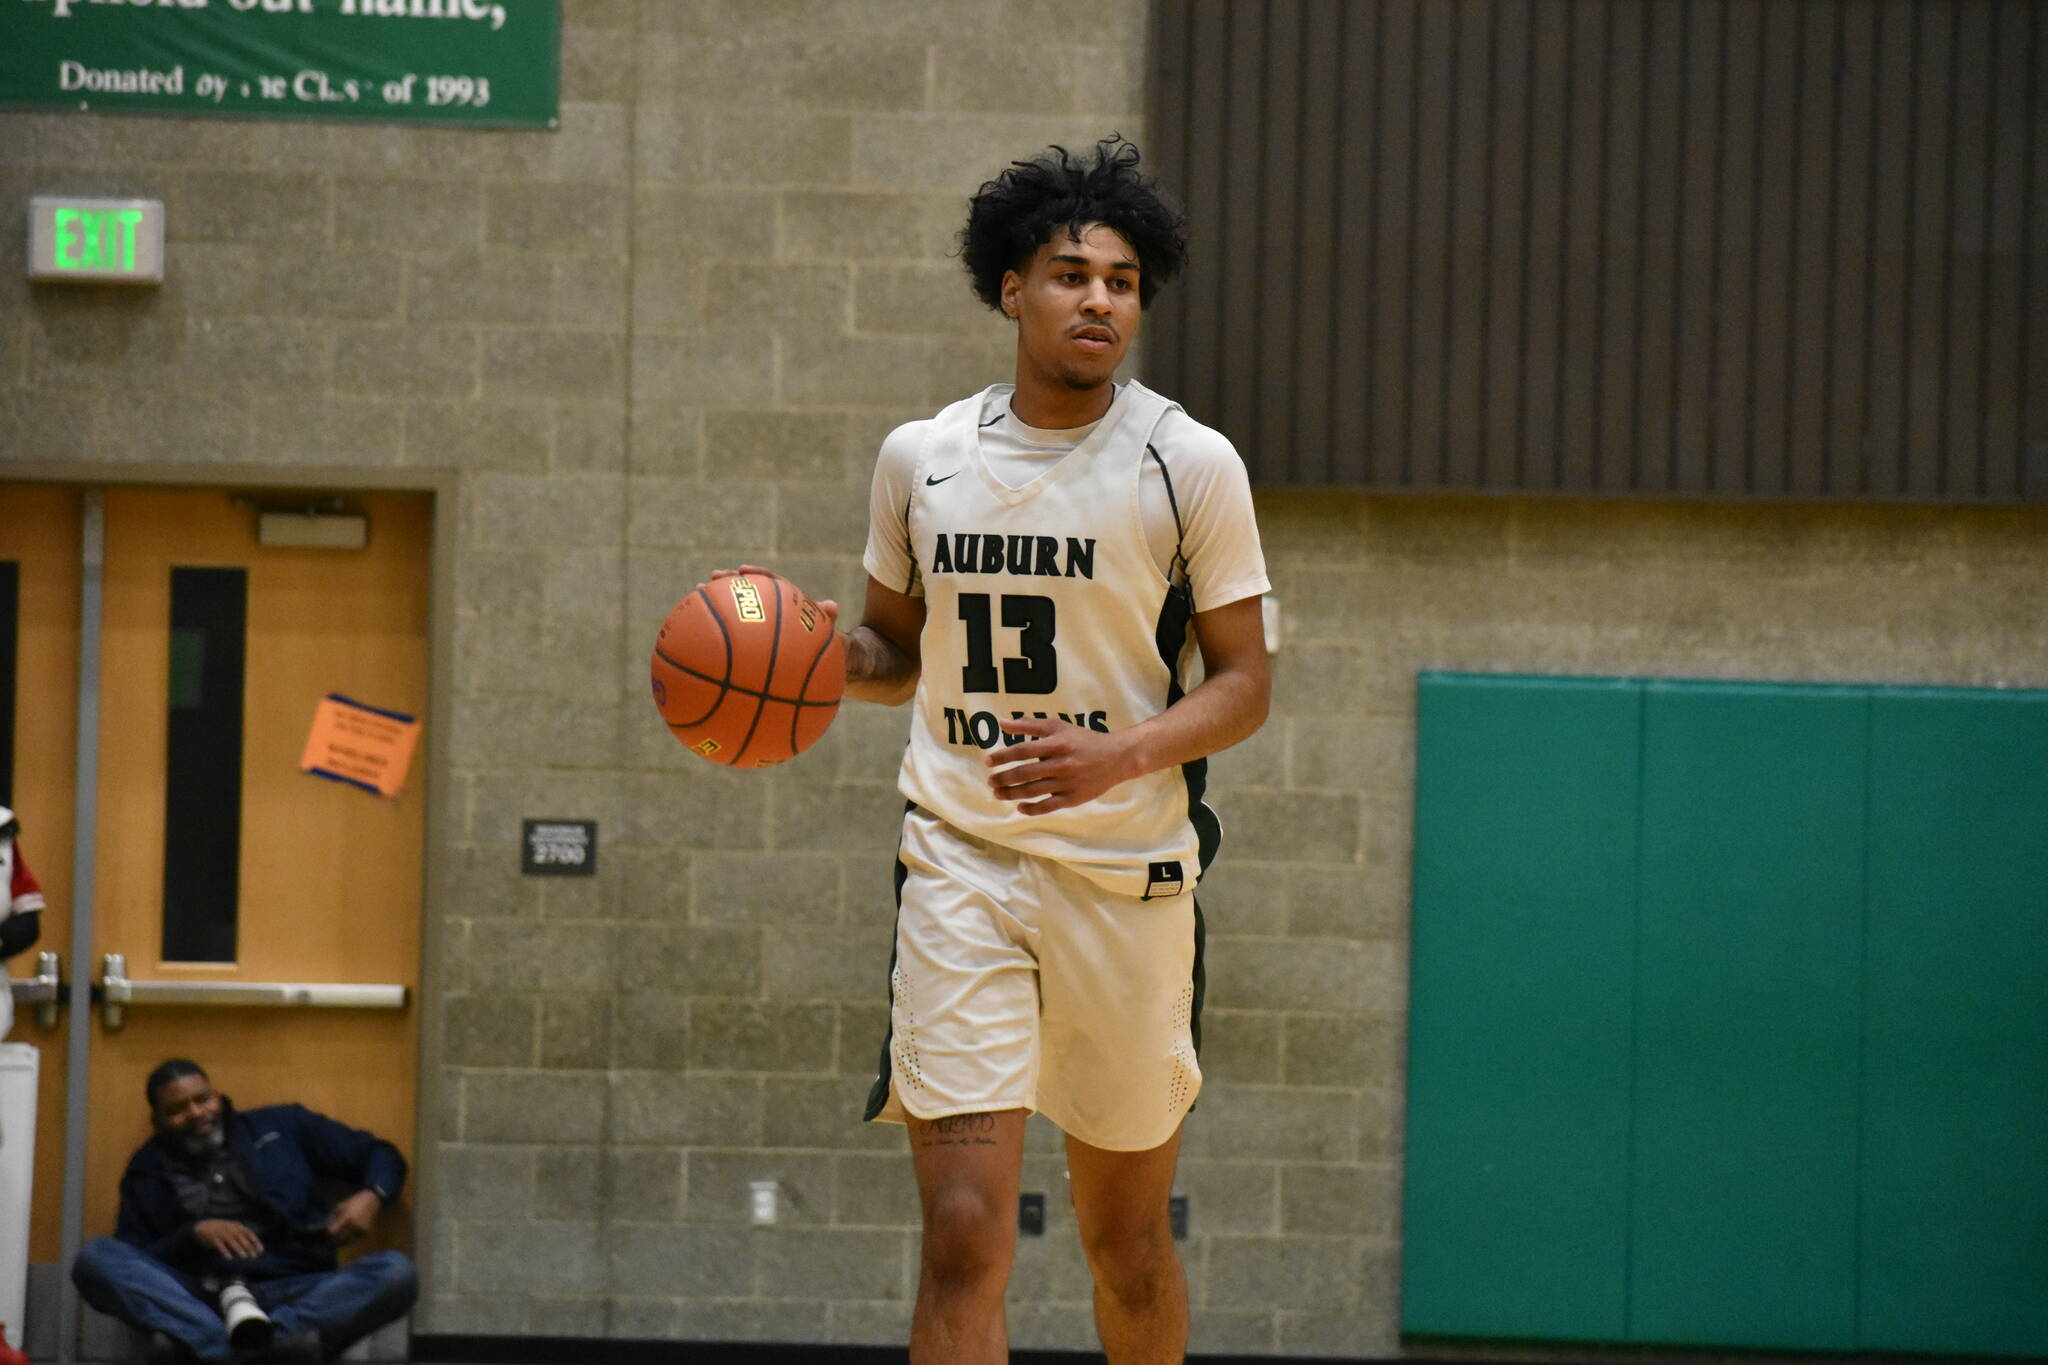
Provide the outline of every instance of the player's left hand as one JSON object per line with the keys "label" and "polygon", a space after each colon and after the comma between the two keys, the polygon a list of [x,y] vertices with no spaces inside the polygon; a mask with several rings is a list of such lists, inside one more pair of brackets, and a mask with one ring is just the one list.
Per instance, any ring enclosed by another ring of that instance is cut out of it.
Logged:
{"label": "player's left hand", "polygon": [[1035,815],[1066,809],[1090,801],[1132,776],[1126,747],[1117,735],[1096,731],[1054,718],[1026,717],[1001,721],[1003,731],[1033,736],[1022,743],[997,747],[983,761],[992,771],[989,778],[991,792],[1000,800],[1023,802],[1017,808],[1022,814]]}
{"label": "player's left hand", "polygon": [[337,1244],[347,1244],[366,1234],[382,1207],[382,1201],[376,1193],[363,1189],[339,1202],[332,1211],[326,1229]]}
{"label": "player's left hand", "polygon": [[[775,571],[761,566],[743,564],[735,569],[720,569],[713,572],[709,581],[716,581],[725,577],[740,576],[776,576]],[[831,599],[819,600],[817,604],[826,617],[829,625],[835,626],[839,610],[837,602]]]}

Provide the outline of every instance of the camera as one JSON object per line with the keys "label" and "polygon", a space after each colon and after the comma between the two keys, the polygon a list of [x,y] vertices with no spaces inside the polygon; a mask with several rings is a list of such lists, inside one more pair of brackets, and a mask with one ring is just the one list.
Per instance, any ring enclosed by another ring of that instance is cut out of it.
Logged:
{"label": "camera", "polygon": [[270,1348],[276,1333],[273,1322],[257,1303],[253,1294],[241,1280],[231,1280],[222,1287],[218,1296],[218,1304],[231,1345],[239,1352],[259,1352]]}

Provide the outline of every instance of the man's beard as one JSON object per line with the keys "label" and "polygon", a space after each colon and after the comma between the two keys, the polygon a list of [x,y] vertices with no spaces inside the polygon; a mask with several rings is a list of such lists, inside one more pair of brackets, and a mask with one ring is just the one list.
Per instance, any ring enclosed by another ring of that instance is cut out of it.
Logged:
{"label": "man's beard", "polygon": [[219,1152],[225,1145],[225,1129],[217,1123],[203,1133],[182,1131],[176,1134],[176,1143],[187,1155],[197,1158],[209,1157]]}

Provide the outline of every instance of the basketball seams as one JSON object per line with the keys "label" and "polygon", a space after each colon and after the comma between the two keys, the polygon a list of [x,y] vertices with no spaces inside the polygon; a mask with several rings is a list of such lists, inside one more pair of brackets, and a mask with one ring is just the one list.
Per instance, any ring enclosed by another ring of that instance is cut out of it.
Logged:
{"label": "basketball seams", "polygon": [[663,712],[665,722],[674,730],[693,728],[710,720],[723,702],[725,693],[725,681],[682,665],[663,651],[658,640],[653,652],[654,658],[690,678],[709,683],[720,688],[713,696],[708,708],[702,714],[683,722],[679,722],[668,719],[665,708]]}
{"label": "basketball seams", "polygon": [[714,600],[710,597],[707,586],[701,584],[696,591],[696,595],[701,598],[710,617],[718,626],[726,657],[724,678],[719,680],[722,686],[730,686],[734,661],[734,649],[729,627],[725,623]]}
{"label": "basketball seams", "polygon": [[[802,705],[809,704],[803,701],[819,665],[825,654],[836,641],[835,633],[828,622],[826,633],[805,672],[798,694],[799,700],[792,714],[790,728],[790,746],[793,751],[799,751],[798,730],[803,716]],[[832,704],[835,708],[838,704],[836,699]]]}
{"label": "basketball seams", "polygon": [[724,705],[732,689],[732,673],[737,659],[730,629],[724,620],[715,600],[710,596],[707,585],[699,585],[698,595],[702,597],[706,610],[718,627],[725,650],[725,676],[720,682],[721,689],[717,703],[705,719],[706,723],[715,718]]}
{"label": "basketball seams", "polygon": [[[662,709],[664,721],[673,730],[684,730],[694,728],[713,719],[724,700],[724,689],[730,673],[731,657],[730,641],[726,639],[727,662],[726,666],[727,678],[716,678],[706,673],[685,667],[663,652],[659,635],[652,654],[655,658],[688,677],[715,685],[720,689],[714,694],[707,710],[688,720],[680,722],[669,719],[665,705]],[[701,598],[704,612],[717,622],[717,614],[708,597],[700,589],[684,600],[673,615],[680,614],[693,598]],[[724,629],[723,623],[719,622],[722,640]]]}
{"label": "basketball seams", "polygon": [[839,701],[810,700],[786,697],[739,686],[728,681],[724,681],[681,663],[664,653],[657,647],[653,654],[670,667],[690,677],[720,685],[726,690],[766,701],[801,707],[827,707],[840,705]]}
{"label": "basketball seams", "polygon": [[[673,730],[679,731],[693,729],[707,722],[713,717],[724,700],[725,692],[722,690],[717,693],[708,710],[696,717],[682,722],[670,720],[664,715],[665,723]],[[702,677],[692,673],[693,677]]]}
{"label": "basketball seams", "polygon": [[764,575],[777,585],[774,593],[775,613],[769,640],[769,653],[762,680],[763,689],[756,697],[756,710],[745,735],[728,765],[736,767],[751,746],[765,712],[768,692],[774,682],[780,646],[784,605],[783,580],[770,574]]}

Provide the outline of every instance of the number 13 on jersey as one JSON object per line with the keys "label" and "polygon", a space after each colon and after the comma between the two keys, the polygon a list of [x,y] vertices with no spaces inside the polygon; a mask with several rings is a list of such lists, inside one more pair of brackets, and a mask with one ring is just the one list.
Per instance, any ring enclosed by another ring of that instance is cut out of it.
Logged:
{"label": "number 13 on jersey", "polygon": [[1019,656],[1003,658],[998,675],[993,648],[991,594],[963,593],[958,596],[958,614],[966,628],[966,660],[962,683],[965,693],[1002,692],[1027,695],[1051,695],[1058,683],[1057,655],[1052,645],[1055,637],[1055,602],[1044,595],[1002,594],[1000,616],[1002,627],[1019,630]]}

